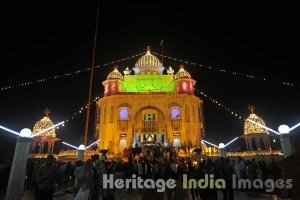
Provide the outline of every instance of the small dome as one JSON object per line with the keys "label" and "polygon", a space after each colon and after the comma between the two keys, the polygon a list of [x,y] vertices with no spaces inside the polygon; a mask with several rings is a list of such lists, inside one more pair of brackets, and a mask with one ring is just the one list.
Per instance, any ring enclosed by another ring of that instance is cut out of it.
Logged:
{"label": "small dome", "polygon": [[123,75],[118,71],[118,67],[116,66],[115,66],[113,71],[107,76],[107,79],[123,79]]}
{"label": "small dome", "polygon": [[[269,131],[264,128],[261,127],[247,120],[246,120],[244,124],[244,135],[253,134],[269,134]],[[251,113],[249,117],[247,119],[251,120],[260,124],[264,126],[265,126],[265,122],[259,117],[256,114],[252,113]]]}
{"label": "small dome", "polygon": [[175,80],[181,78],[191,78],[190,74],[185,70],[183,65],[181,65],[179,71],[176,73],[174,78]]}
{"label": "small dome", "polygon": [[161,62],[160,62],[158,58],[150,53],[150,47],[148,46],[146,54],[140,58],[139,59],[136,63],[135,66],[137,68],[158,68],[163,67]]}
{"label": "small dome", "polygon": [[[35,123],[34,127],[33,128],[33,134],[35,134],[52,126],[54,126],[54,123],[50,120],[51,119],[47,116],[43,117],[42,119]],[[46,133],[41,134],[41,136],[45,136],[46,135],[51,137],[55,137],[56,136],[55,132],[55,128],[54,128],[50,130],[45,132]]]}

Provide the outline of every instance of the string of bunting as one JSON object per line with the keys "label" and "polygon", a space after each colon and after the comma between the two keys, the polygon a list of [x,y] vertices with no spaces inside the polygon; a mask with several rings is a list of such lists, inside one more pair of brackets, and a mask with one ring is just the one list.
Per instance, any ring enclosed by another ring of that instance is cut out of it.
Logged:
{"label": "string of bunting", "polygon": [[[2,92],[7,90],[24,87],[32,85],[32,84],[43,83],[50,80],[54,79],[54,80],[62,78],[68,77],[86,72],[90,70],[91,70],[91,66],[90,68],[79,69],[74,71],[68,72],[62,74],[58,74],[52,77],[37,79],[39,80],[28,81],[20,83],[10,85],[2,86],[0,89]],[[138,57],[144,54],[146,52],[143,52],[138,54],[124,58],[113,61],[97,66],[94,67],[94,69],[99,69],[99,68],[111,65],[137,57]]]}
{"label": "string of bunting", "polygon": [[[181,59],[169,56],[163,55],[163,57],[168,59],[191,65],[200,67],[204,69],[217,71],[218,72],[224,73],[235,76],[250,79],[254,79],[258,80],[272,82],[281,85],[285,86],[292,87],[300,88],[300,84],[289,82],[291,81],[285,81],[273,80],[269,78],[265,77],[259,77],[252,74],[246,74],[238,72],[225,69],[221,69],[216,67],[204,65],[205,64],[199,64],[194,62],[188,61]],[[153,54],[158,56],[162,56],[161,54],[153,52],[150,52]]]}
{"label": "string of bunting", "polygon": [[195,88],[194,91],[195,91],[201,95],[202,96],[209,100],[213,103],[220,107],[221,108],[229,113],[233,116],[241,120],[244,120],[244,116],[243,118],[242,115],[225,105],[219,101],[211,97],[202,91],[199,90]]}

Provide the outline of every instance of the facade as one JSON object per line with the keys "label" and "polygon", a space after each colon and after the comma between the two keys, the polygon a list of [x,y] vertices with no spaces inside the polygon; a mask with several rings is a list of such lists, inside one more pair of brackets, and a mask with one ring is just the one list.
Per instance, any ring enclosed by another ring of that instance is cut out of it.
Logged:
{"label": "facade", "polygon": [[202,139],[204,135],[203,116],[203,104],[202,100],[194,95],[194,86],[196,81],[192,79],[189,73],[181,65],[178,72],[174,75],[174,71],[171,67],[164,73],[165,69],[160,61],[156,56],[152,55],[148,47],[147,53],[138,60],[132,70],[126,67],[122,75],[116,66],[103,82],[104,90],[104,97],[97,101],[97,117],[96,130],[100,140],[98,145],[99,149],[106,149],[113,153],[121,153],[126,148],[147,145],[155,145],[180,147],[181,146],[200,147]]}

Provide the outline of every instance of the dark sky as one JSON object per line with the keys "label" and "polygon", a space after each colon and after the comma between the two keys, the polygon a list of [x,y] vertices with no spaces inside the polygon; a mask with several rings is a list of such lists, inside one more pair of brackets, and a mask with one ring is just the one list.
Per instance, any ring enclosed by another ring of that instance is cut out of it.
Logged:
{"label": "dark sky", "polygon": [[[270,78],[273,82],[266,82],[256,79],[252,80],[187,65],[186,68],[197,82],[196,87],[245,116],[249,115],[247,108],[249,104],[254,104],[258,115],[264,119],[267,125],[276,129],[281,122],[291,126],[300,121],[300,88],[282,86],[275,81],[288,81],[300,85],[297,70],[299,66],[299,33],[298,26],[299,12],[283,5],[261,6],[234,6],[229,9],[224,7],[208,7],[185,2],[177,3],[170,1],[159,2],[155,1],[101,1],[99,31],[96,52],[96,65],[144,52],[148,44],[153,51],[160,52],[159,40],[164,39],[164,51],[166,55],[229,70]],[[91,66],[92,48],[97,2],[92,0],[82,2],[70,1],[64,4],[59,1],[26,2],[15,4],[6,3],[1,6],[1,15],[0,60],[1,66],[0,87],[21,82],[35,80]],[[55,122],[62,121],[87,102],[88,80],[90,74],[86,72],[78,75],[6,91],[0,91],[0,124],[18,131],[25,127],[31,128],[42,117],[44,108],[49,106],[52,111],[51,119]],[[224,142],[242,134],[243,122],[204,98],[204,111],[207,139],[215,143]],[[60,137],[77,145],[81,143],[85,115],[83,114],[58,131]],[[93,97],[103,90],[101,83],[112,69],[112,65],[95,70]],[[10,153],[15,145],[15,138],[0,130],[0,145]],[[122,70],[126,66],[133,67],[137,58],[118,64]],[[181,63],[165,59],[165,66],[172,66],[177,71]],[[89,134],[90,143],[93,139],[92,127]],[[91,116],[93,122],[94,115],[92,111]]]}

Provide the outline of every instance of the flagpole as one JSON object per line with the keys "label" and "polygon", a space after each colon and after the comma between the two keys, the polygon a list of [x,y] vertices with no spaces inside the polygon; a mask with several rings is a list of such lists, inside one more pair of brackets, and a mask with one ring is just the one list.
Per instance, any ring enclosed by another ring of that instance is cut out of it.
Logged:
{"label": "flagpole", "polygon": [[162,45],[161,49],[162,47],[162,64],[164,67],[163,56],[163,39],[161,42],[161,47]]}
{"label": "flagpole", "polygon": [[92,57],[92,63],[90,77],[89,83],[88,100],[86,116],[85,126],[83,138],[83,143],[86,147],[88,137],[89,119],[91,104],[92,87],[93,83],[93,77],[95,61],[96,45],[98,30],[99,12],[99,6],[100,8],[99,1],[101,0],[98,0],[97,3],[97,7],[96,20],[94,36],[93,46]]}

